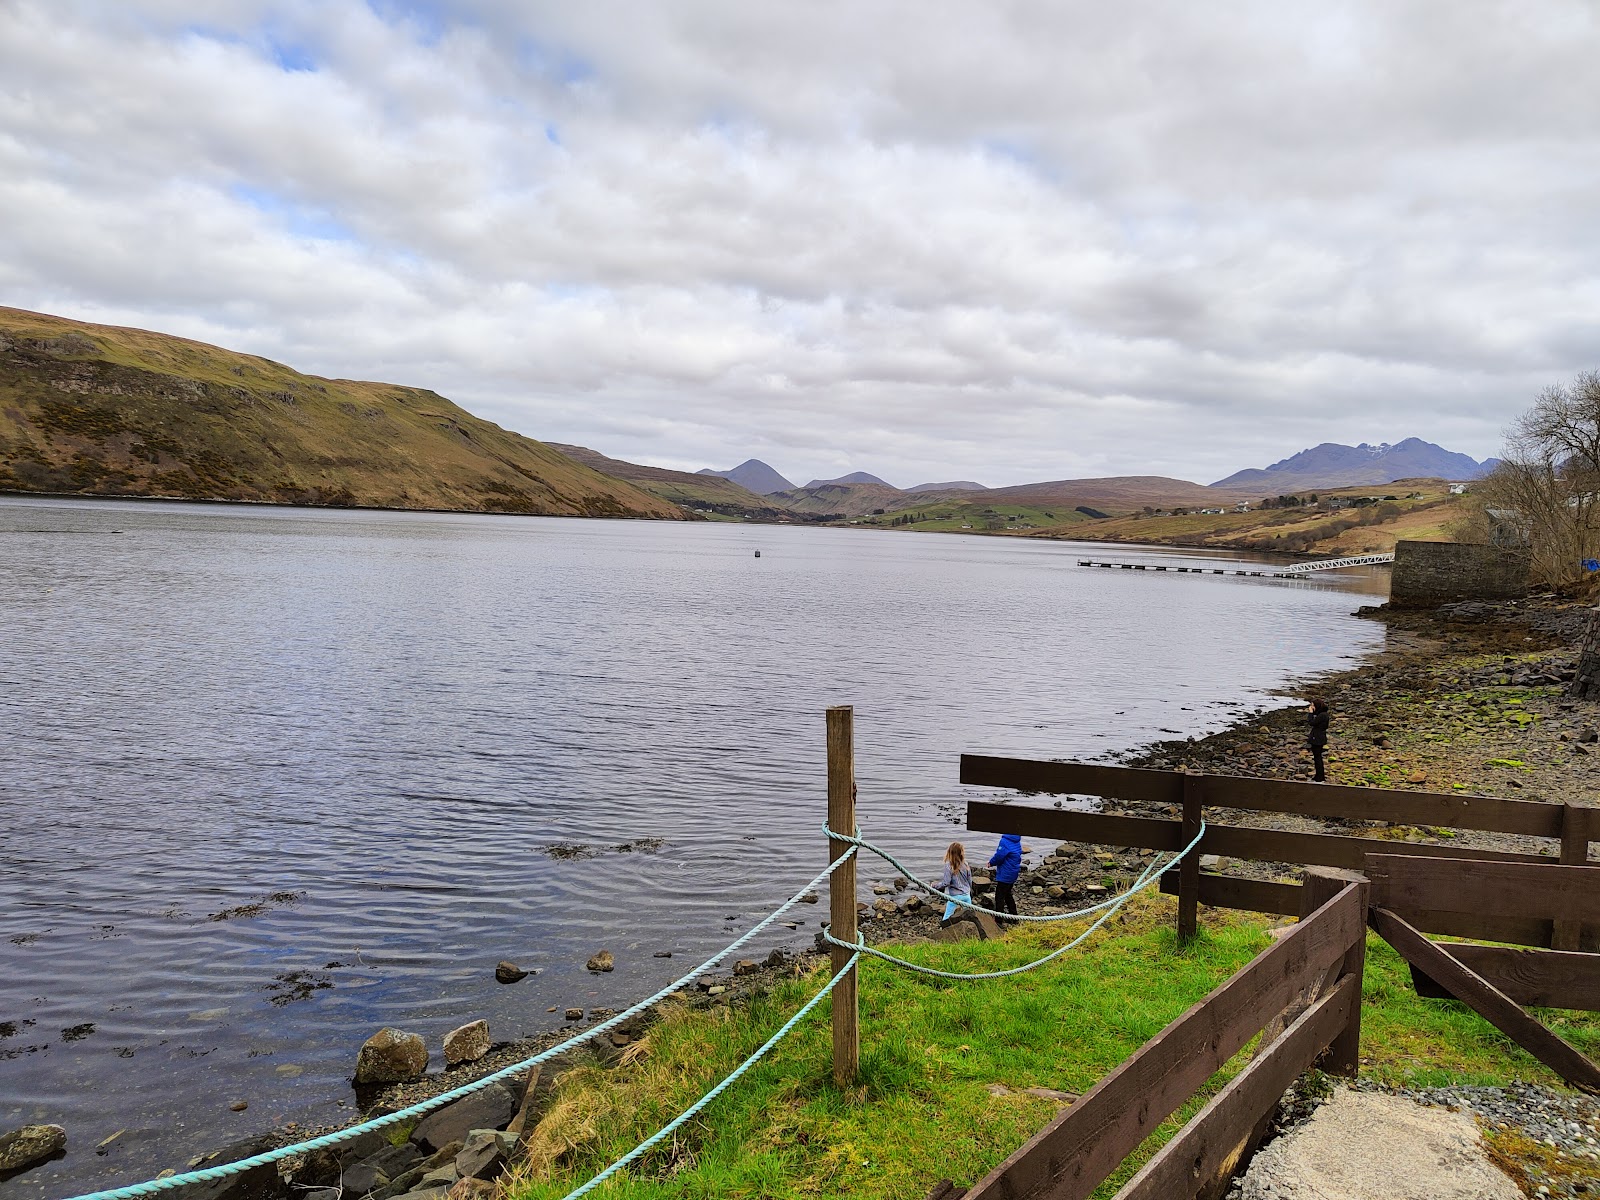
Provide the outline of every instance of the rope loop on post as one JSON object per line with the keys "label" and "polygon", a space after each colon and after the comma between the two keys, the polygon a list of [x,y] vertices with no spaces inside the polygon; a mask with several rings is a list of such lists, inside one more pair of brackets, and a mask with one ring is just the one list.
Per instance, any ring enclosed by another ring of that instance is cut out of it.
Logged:
{"label": "rope loop on post", "polygon": [[[846,842],[854,847],[871,852],[891,865],[912,884],[931,895],[960,907],[1010,921],[1045,923],[1078,919],[1121,904],[1132,891],[1071,912],[1039,915],[1006,913],[977,904],[967,897],[946,893],[919,877],[890,852],[859,836],[848,836],[834,832],[824,822],[823,829],[826,836]],[[1176,852],[1168,862],[1153,871],[1160,859],[1155,860],[1141,875],[1135,891],[1147,886],[1152,873],[1159,875],[1169,870],[1196,848],[1206,832],[1206,822],[1202,819],[1198,833],[1183,849]]]}

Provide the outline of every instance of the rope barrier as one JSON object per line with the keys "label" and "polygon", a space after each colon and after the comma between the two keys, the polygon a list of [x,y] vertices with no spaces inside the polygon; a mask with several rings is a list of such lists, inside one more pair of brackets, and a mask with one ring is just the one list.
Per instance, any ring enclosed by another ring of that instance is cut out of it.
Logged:
{"label": "rope barrier", "polygon": [[[833,832],[824,821],[822,829],[827,836],[857,848],[867,850],[888,862],[912,884],[931,894],[956,905],[999,918],[1014,921],[1045,923],[1078,919],[1121,903],[1121,898],[1113,897],[1082,909],[1062,913],[1037,915],[1008,913],[978,905],[968,897],[946,893],[915,874],[890,852],[860,837],[859,827],[855,836]],[[1161,870],[1167,870],[1191,851],[1205,832],[1205,823],[1202,818],[1199,834]]]}
{"label": "rope barrier", "polygon": [[854,845],[772,913],[706,961],[646,999],[551,1048],[481,1078],[395,1112],[330,1133],[233,1162],[139,1183],[77,1196],[71,1200],[134,1200],[192,1184],[216,1181],[293,1156],[340,1144],[368,1131],[385,1128],[416,1118],[546,1061],[623,1023],[690,983],[695,978],[747,943],[858,852]]}
{"label": "rope barrier", "polygon": [[586,1183],[566,1195],[563,1200],[575,1200],[599,1185],[612,1175],[638,1159],[693,1117],[742,1076],[800,1022],[824,997],[828,996],[837,984],[856,964],[860,956],[858,951],[847,962],[818,992],[765,1043],[718,1084],[671,1122]]}
{"label": "rope barrier", "polygon": [[[1195,849],[1206,831],[1203,819],[1199,831],[1191,842],[1163,865],[1157,859],[1137,878],[1133,886],[1105,905],[1095,906],[1106,910],[1088,928],[1070,942],[1042,957],[1017,967],[990,972],[962,973],[945,971],[909,961],[865,945],[863,936],[858,930],[856,943],[849,943],[834,937],[828,927],[823,928],[822,937],[830,944],[871,956],[912,971],[953,980],[975,980],[1001,978],[1021,974],[1043,965],[1080,945],[1110,919],[1133,896],[1156,882],[1157,877]],[[1091,909],[1075,915],[1086,915]]]}

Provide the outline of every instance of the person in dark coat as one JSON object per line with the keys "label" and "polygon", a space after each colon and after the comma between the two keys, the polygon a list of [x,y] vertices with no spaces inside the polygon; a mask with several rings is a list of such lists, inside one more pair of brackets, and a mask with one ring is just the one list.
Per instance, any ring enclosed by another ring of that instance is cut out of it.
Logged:
{"label": "person in dark coat", "polygon": [[997,849],[987,864],[994,868],[995,894],[995,910],[1016,915],[1018,911],[1013,891],[1014,885],[1020,873],[1021,859],[1021,835],[1006,834],[1001,837]]}
{"label": "person in dark coat", "polygon": [[1312,754],[1315,768],[1313,782],[1325,782],[1324,752],[1328,739],[1328,729],[1330,716],[1328,703],[1323,698],[1313,698],[1308,705],[1308,747]]}

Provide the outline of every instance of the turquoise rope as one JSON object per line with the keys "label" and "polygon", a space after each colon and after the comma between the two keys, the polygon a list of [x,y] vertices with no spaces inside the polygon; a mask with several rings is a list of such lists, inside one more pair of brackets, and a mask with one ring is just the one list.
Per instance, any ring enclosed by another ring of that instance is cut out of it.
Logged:
{"label": "turquoise rope", "polygon": [[233,1162],[153,1180],[78,1196],[71,1200],[135,1200],[178,1187],[218,1180],[290,1157],[339,1144],[367,1131],[386,1128],[421,1116],[546,1061],[622,1023],[675,992],[756,936],[854,855],[857,851],[852,847],[771,914],[699,966],[639,1003],[547,1050],[479,1079],[392,1113],[324,1135]]}
{"label": "turquoise rope", "polygon": [[1156,882],[1156,877],[1168,870],[1197,846],[1205,831],[1205,824],[1202,820],[1199,832],[1184,850],[1180,851],[1165,865],[1155,861],[1138,877],[1131,888],[1114,899],[1102,914],[1085,931],[1068,943],[1040,958],[1014,968],[987,972],[969,973],[948,972],[899,958],[865,945],[860,931],[854,944],[835,938],[825,926],[823,936],[828,943],[859,954],[863,953],[910,970],[950,980],[976,980],[1001,978],[1020,974],[1043,965],[1081,944],[1120,910],[1131,897]]}
{"label": "turquoise rope", "polygon": [[[967,896],[947,893],[921,879],[890,852],[860,837],[858,828],[856,837],[833,832],[824,822],[821,829],[828,837],[870,852],[885,860],[914,885],[941,899],[971,910],[1012,921],[1045,923],[1077,919],[1121,903],[1120,898],[1114,897],[1082,909],[1046,915],[1012,914],[978,905]],[[1172,862],[1176,862],[1194,848],[1206,827],[1202,818],[1199,835],[1183,850],[1177,853]],[[1170,863],[1163,870],[1170,869]]]}
{"label": "turquoise rope", "polygon": [[586,1183],[568,1193],[564,1200],[576,1200],[646,1153],[702,1110],[741,1077],[799,1023],[824,997],[828,996],[837,984],[857,963],[860,953],[854,953],[839,972],[765,1043],[730,1074],[670,1123]]}

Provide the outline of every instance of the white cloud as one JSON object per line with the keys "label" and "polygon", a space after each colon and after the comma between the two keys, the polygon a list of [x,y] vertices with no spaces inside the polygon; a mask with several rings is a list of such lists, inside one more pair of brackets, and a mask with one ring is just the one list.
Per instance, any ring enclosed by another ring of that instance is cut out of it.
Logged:
{"label": "white cloud", "polygon": [[802,479],[864,468],[901,483],[964,477],[997,484],[1084,474],[1161,472],[1208,480],[1316,443],[1424,436],[1481,457],[1496,451],[1501,427],[1541,386],[1595,365],[1600,249],[1590,231],[1600,175],[1600,85],[1587,63],[1598,21],[1587,3],[1230,3],[815,3],[375,3],[11,0],[0,4],[0,302],[198,336],[316,371],[429,385],[514,429],[689,469],[757,456]]}

